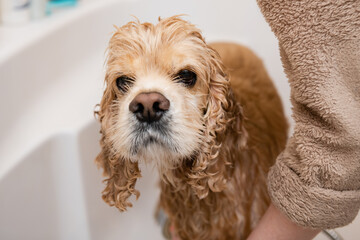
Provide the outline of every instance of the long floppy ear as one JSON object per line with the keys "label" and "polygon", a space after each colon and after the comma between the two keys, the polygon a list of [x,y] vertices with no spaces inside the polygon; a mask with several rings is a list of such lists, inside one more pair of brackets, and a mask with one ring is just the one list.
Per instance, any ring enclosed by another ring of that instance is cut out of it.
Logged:
{"label": "long floppy ear", "polygon": [[131,207],[132,205],[127,199],[133,194],[138,198],[140,194],[135,188],[136,180],[141,177],[140,171],[138,167],[138,164],[122,158],[113,150],[111,141],[108,139],[111,134],[114,112],[114,107],[113,102],[116,98],[116,95],[113,89],[109,86],[108,76],[106,76],[105,81],[107,85],[100,104],[100,109],[95,112],[101,124],[101,128],[100,132],[102,135],[100,142],[101,147],[101,151],[98,155],[95,161],[99,167],[102,167],[104,171],[103,174],[106,178],[104,182],[106,186],[102,193],[103,200],[111,206],[115,206],[121,211],[125,211],[127,207]]}
{"label": "long floppy ear", "polygon": [[208,94],[206,112],[204,116],[205,131],[204,132],[204,145],[189,174],[189,183],[193,188],[200,199],[204,198],[208,195],[209,189],[214,192],[221,192],[225,187],[228,176],[227,166],[233,164],[228,159],[222,158],[219,154],[224,140],[228,131],[232,131],[231,136],[237,136],[233,139],[239,147],[244,147],[246,144],[247,135],[243,125],[243,116],[242,109],[239,104],[235,101],[233,94],[230,88],[230,82],[218,53],[210,47],[208,47],[210,57],[209,66]]}

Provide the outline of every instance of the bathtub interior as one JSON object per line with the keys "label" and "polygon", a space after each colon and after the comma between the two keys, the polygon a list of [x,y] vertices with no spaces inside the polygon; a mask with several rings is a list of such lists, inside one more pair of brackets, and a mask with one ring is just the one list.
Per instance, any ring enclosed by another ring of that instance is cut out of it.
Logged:
{"label": "bathtub interior", "polygon": [[100,150],[98,142],[99,135],[97,122],[93,121],[76,134],[70,133],[62,133],[49,139],[38,147],[24,159],[8,174],[0,182],[1,201],[0,206],[0,239],[120,239],[146,239],[150,236],[154,239],[161,239],[161,230],[154,219],[154,213],[159,193],[157,186],[157,173],[150,167],[143,167],[142,178],[137,185],[142,197],[137,201],[133,201],[136,207],[132,208],[127,212],[121,213],[114,208],[110,208],[102,200],[100,194],[103,188],[101,173],[94,163],[94,157]]}
{"label": "bathtub interior", "polygon": [[[156,171],[150,166],[141,166],[143,176],[136,184],[142,195],[127,212],[121,213],[114,208],[106,205],[101,198],[101,192],[103,188],[101,172],[94,164],[94,159],[99,150],[99,126],[94,119],[93,112],[95,104],[99,103],[103,89],[104,64],[106,44],[113,30],[113,24],[120,25],[134,19],[131,15],[137,16],[141,21],[155,22],[159,16],[165,17],[185,13],[184,18],[191,21],[199,27],[208,41],[224,40],[242,43],[250,47],[261,57],[283,100],[285,110],[290,120],[289,88],[281,64],[276,40],[260,13],[255,1],[237,1],[233,0],[215,1],[161,1],[110,0],[94,1],[84,1],[77,9],[55,15],[50,18],[15,29],[0,26],[0,34],[15,31],[7,36],[6,48],[0,40],[0,94],[2,98],[0,109],[7,109],[6,114],[1,115],[0,157],[0,239],[162,239],[160,227],[156,224],[153,216],[159,193]],[[347,239],[358,239],[360,232],[357,227],[360,222],[359,216],[354,223],[338,231]],[[327,239],[320,235],[316,239]]]}
{"label": "bathtub interior", "polygon": [[86,231],[86,223],[84,214],[84,206],[81,201],[82,195],[78,162],[76,161],[76,147],[73,136],[66,134],[60,134],[59,136],[55,136],[43,143],[18,164],[11,172],[4,177],[0,184],[1,199],[0,210],[1,214],[0,219],[0,234],[3,239],[25,239],[30,236],[33,239],[65,239],[69,232],[72,232],[72,236],[81,239],[85,239]]}

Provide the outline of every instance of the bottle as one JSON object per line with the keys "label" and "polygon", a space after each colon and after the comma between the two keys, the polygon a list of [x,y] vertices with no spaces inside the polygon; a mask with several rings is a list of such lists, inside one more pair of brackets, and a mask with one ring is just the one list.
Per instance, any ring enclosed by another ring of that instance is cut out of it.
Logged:
{"label": "bottle", "polygon": [[31,20],[37,20],[42,18],[45,17],[46,13],[46,10],[47,0],[31,0],[30,13],[31,11]]}
{"label": "bottle", "polygon": [[1,21],[3,24],[10,25],[19,24],[27,22],[30,20],[30,0],[0,0],[1,6],[0,5],[1,15]]}
{"label": "bottle", "polygon": [[50,15],[55,12],[60,11],[65,8],[73,7],[77,6],[77,0],[49,0],[47,4],[46,10],[46,14],[49,15]]}

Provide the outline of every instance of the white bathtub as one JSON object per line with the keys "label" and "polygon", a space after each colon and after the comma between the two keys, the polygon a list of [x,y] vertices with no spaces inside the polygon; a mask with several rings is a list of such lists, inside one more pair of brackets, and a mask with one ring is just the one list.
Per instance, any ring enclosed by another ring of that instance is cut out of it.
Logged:
{"label": "white bathtub", "polygon": [[[84,1],[78,8],[61,13],[44,20],[19,27],[0,27],[0,107],[1,111],[0,160],[0,239],[125,239],[161,239],[160,228],[154,221],[153,212],[159,193],[156,174],[149,166],[142,166],[143,178],[136,184],[142,196],[127,213],[120,213],[114,208],[108,207],[101,199],[101,190],[103,189],[101,173],[94,164],[94,159],[99,150],[99,127],[93,116],[93,108],[100,100],[103,88],[104,52],[114,24],[121,25],[133,19],[131,15],[139,17],[141,21],[155,22],[159,15],[164,17],[182,13],[188,14],[185,18],[199,26],[208,41],[217,40],[231,40],[246,44],[261,56],[283,99],[287,115],[290,116],[289,90],[279,59],[277,42],[259,11],[255,1],[246,1],[240,2],[235,0],[211,1],[118,1]],[[359,217],[354,223],[338,230],[347,239],[360,239]],[[320,235],[317,239],[326,239]]]}

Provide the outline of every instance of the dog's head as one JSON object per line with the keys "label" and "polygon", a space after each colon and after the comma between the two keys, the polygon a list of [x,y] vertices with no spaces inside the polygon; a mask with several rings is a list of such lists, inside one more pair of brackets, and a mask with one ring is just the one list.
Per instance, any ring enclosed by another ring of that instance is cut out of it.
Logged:
{"label": "dog's head", "polygon": [[209,189],[216,191],[224,181],[215,165],[218,155],[221,139],[230,123],[240,132],[241,125],[232,115],[241,114],[230,96],[229,83],[218,54],[206,44],[199,30],[193,25],[177,17],[159,20],[157,25],[147,23],[131,22],[116,30],[111,39],[108,48],[107,71],[105,80],[106,86],[98,114],[101,125],[102,138],[101,142],[102,152],[97,156],[97,161],[104,169],[104,173],[108,177],[105,181],[107,185],[103,193],[104,200],[122,210],[131,205],[126,199],[132,194],[139,195],[134,188],[136,180],[140,175],[137,163],[142,160],[154,162],[163,178],[174,184],[174,177],[167,174],[174,169],[188,166],[188,171],[184,171],[186,182],[192,186],[198,197],[205,197]]}

